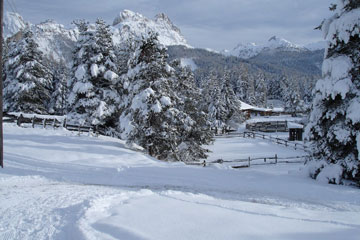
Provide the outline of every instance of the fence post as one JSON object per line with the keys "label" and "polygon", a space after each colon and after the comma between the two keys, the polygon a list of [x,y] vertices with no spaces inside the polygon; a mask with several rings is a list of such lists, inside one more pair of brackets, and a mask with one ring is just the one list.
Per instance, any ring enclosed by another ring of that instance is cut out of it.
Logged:
{"label": "fence post", "polygon": [[295,143],[295,150],[297,150],[297,143]]}
{"label": "fence post", "polygon": [[36,117],[34,116],[33,116],[32,121],[32,127],[33,129],[35,125],[35,121]]}
{"label": "fence post", "polygon": [[67,124],[66,117],[65,119],[64,117],[63,126],[66,130]]}
{"label": "fence post", "polygon": [[251,163],[251,158],[249,156],[248,161],[248,166],[249,168],[251,164],[250,161]]}
{"label": "fence post", "polygon": [[275,155],[275,163],[276,165],[278,161],[278,157],[276,153]]}
{"label": "fence post", "polygon": [[21,126],[23,116],[21,113],[17,119],[17,125],[20,126]]}
{"label": "fence post", "polygon": [[206,161],[204,159],[203,163],[203,167],[206,167]]}
{"label": "fence post", "polygon": [[46,128],[46,119],[43,119],[43,128]]}
{"label": "fence post", "polygon": [[56,126],[56,119],[54,117],[53,126],[54,130]]}

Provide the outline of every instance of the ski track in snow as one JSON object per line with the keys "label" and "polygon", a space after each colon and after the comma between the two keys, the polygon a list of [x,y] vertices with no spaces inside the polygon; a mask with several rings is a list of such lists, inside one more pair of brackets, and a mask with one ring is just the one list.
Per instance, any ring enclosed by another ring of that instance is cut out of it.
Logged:
{"label": "ski track in snow", "polygon": [[[63,130],[24,129],[5,124],[5,168],[0,171],[0,239],[145,239],[317,239],[337,239],[341,236],[355,240],[360,234],[360,195],[357,189],[341,186],[333,186],[316,182],[298,173],[299,164],[270,166],[254,166],[248,169],[234,170],[218,165],[206,168],[188,166],[178,163],[164,163],[127,148],[122,141],[104,137],[98,138],[86,136],[79,136]],[[261,146],[266,154],[272,154],[277,151],[289,157],[299,152],[266,142],[240,139],[219,139],[215,145],[210,147],[214,153],[209,158],[215,159],[222,155],[220,151],[226,151],[225,157],[230,157],[251,154],[261,154],[256,151]]]}

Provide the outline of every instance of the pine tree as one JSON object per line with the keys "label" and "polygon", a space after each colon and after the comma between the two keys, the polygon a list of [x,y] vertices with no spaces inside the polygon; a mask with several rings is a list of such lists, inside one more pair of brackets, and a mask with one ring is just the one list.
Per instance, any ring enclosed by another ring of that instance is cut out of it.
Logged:
{"label": "pine tree", "polygon": [[179,121],[179,111],[174,108],[175,95],[173,91],[173,83],[170,79],[171,75],[171,70],[166,61],[167,56],[165,48],[159,43],[155,34],[150,33],[148,37],[144,38],[129,61],[130,64],[127,79],[125,79],[124,86],[128,94],[123,101],[123,111],[120,118],[119,127],[122,134],[122,138],[126,139],[131,143],[136,143],[143,147],[150,155],[162,160],[176,160],[175,154],[178,141],[178,135],[176,127],[174,126],[175,122]]}
{"label": "pine tree", "polygon": [[244,117],[241,112],[241,104],[234,92],[231,84],[230,73],[227,69],[223,76],[221,92],[220,91],[221,96],[222,110],[224,112],[226,125],[237,129],[237,125],[243,122],[244,121]]}
{"label": "pine tree", "polygon": [[267,93],[265,76],[263,72],[260,72],[256,74],[255,83],[255,92],[256,106],[261,107],[266,107],[267,103],[267,97],[266,93]]}
{"label": "pine tree", "polygon": [[341,0],[337,6],[332,8],[335,12],[334,16],[323,22],[321,28],[328,42],[328,46],[323,67],[323,78],[317,82],[310,120],[310,124],[306,127],[313,142],[313,156],[312,161],[308,162],[311,177],[333,183],[341,183],[343,179],[352,180],[360,184],[360,82],[360,76],[359,72],[360,62],[360,39],[359,35],[360,19],[358,14],[360,7],[359,0]]}
{"label": "pine tree", "polygon": [[[141,146],[151,155],[161,160],[176,161],[191,161],[206,157],[206,150],[202,148],[202,144],[208,141],[202,131],[204,126],[199,119],[195,119],[195,116],[202,115],[188,103],[192,90],[189,84],[189,76],[181,76],[175,73],[177,71],[166,63],[167,57],[166,49],[159,42],[156,34],[150,33],[142,41],[129,60],[129,71],[123,83],[126,94],[123,99],[122,113],[120,117],[119,128],[122,139],[127,139],[129,143],[135,143]],[[188,95],[184,94],[188,90]]]}
{"label": "pine tree", "polygon": [[180,61],[176,60],[170,65],[175,69],[176,79],[175,91],[180,101],[177,107],[180,111],[186,114],[189,120],[184,122],[180,129],[181,142],[178,148],[178,158],[187,161],[194,161],[206,158],[208,150],[204,149],[202,145],[208,145],[213,142],[213,133],[211,130],[211,126],[207,120],[208,116],[205,112],[201,110],[201,106],[198,105],[202,101],[200,92],[195,83],[195,78],[190,68],[185,68],[181,67]]}
{"label": "pine tree", "polygon": [[303,100],[301,100],[300,94],[299,83],[294,79],[293,78],[284,76],[282,79],[281,90],[282,88],[282,99],[284,102],[284,111],[290,113],[295,116],[297,112],[303,112],[304,110],[304,105]]}
{"label": "pine tree", "polygon": [[208,115],[208,120],[210,121],[212,128],[221,129],[231,126],[232,127],[236,127],[236,125],[243,121],[243,117],[241,113],[241,104],[234,92],[230,77],[230,71],[225,71],[221,79],[221,83],[215,74],[211,73],[207,81],[207,86],[203,90],[202,94],[204,98],[204,106]]}
{"label": "pine tree", "polygon": [[69,85],[71,90],[68,101],[69,103],[69,109],[68,118],[77,122],[110,127],[115,127],[118,111],[118,106],[120,99],[118,94],[119,80],[117,73],[116,57],[114,52],[114,48],[111,37],[111,33],[108,25],[102,20],[97,20],[95,26],[90,25],[84,21],[80,21],[76,23],[80,32],[79,39],[74,54],[73,74]]}
{"label": "pine tree", "polygon": [[33,38],[33,34],[30,28],[28,28],[22,31],[22,38],[17,42],[14,41],[9,43],[9,50],[4,67],[6,73],[6,77],[4,81],[4,111],[12,111],[30,113],[34,113],[47,114],[52,90],[52,76],[48,67],[44,64],[42,52],[38,49],[38,45]]}
{"label": "pine tree", "polygon": [[52,72],[53,78],[53,88],[52,86],[53,91],[51,96],[50,107],[49,112],[52,113],[60,115],[64,115],[66,113],[67,99],[68,94],[67,81],[70,75],[70,74],[69,70],[64,61],[60,61],[59,63],[55,62],[51,65]]}

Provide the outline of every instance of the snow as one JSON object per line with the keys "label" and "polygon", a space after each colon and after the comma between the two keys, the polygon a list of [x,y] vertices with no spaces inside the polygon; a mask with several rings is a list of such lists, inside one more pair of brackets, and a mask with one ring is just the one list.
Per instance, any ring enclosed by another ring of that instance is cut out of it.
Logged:
{"label": "snow", "polygon": [[86,72],[85,66],[84,65],[80,65],[80,67],[79,65],[75,73],[75,76],[78,81],[80,81],[84,79]]}
{"label": "snow", "polygon": [[[99,69],[97,64],[92,64],[90,68],[92,78],[93,77],[97,77],[99,73]],[[85,73],[81,72],[76,71],[75,76],[78,80],[81,80],[84,76]],[[80,67],[77,69],[80,71],[82,70],[80,70],[79,69]],[[78,78],[78,74],[77,76],[78,73],[80,78]]]}
{"label": "snow", "polygon": [[348,56],[342,55],[332,58],[328,58],[324,60],[322,68],[322,72],[324,77],[329,76],[334,79],[343,79],[349,77],[349,71],[353,68],[353,64],[351,59]]}
{"label": "snow", "polygon": [[117,74],[110,70],[109,70],[105,72],[104,77],[105,79],[113,82],[114,80],[118,79],[119,76]]}
{"label": "snow", "polygon": [[[304,171],[298,171],[302,164],[283,164],[258,166],[237,170],[213,164],[209,167],[187,166],[182,163],[168,163],[156,160],[136,150],[129,149],[124,141],[101,136],[97,137],[74,133],[62,129],[20,128],[12,124],[4,124],[5,169],[0,169],[0,239],[193,239],[315,239],[358,239],[360,232],[360,195],[358,189],[345,186],[328,185],[309,179]],[[238,138],[220,138],[211,147],[210,160],[220,158],[231,159],[264,154],[271,155],[276,152],[281,156],[291,156],[303,153],[262,140]]]}
{"label": "snow", "polygon": [[169,97],[163,96],[162,96],[160,100],[161,104],[165,106],[171,106],[172,104],[171,99]]}
{"label": "snow", "polygon": [[[348,12],[344,12],[339,19],[338,17],[337,19],[338,15],[337,13],[333,18],[330,18],[330,19],[326,25],[325,24],[323,29],[324,37],[324,38],[331,43],[334,44],[338,41],[343,41],[346,45],[350,39],[351,36],[356,36],[354,35],[360,34],[360,30],[358,26],[360,25],[360,9],[356,8]],[[334,38],[335,34],[336,35],[338,39]]]}
{"label": "snow", "polygon": [[360,96],[356,97],[358,98],[354,98],[350,101],[349,108],[348,106],[346,117],[352,121],[353,123],[360,122]]}
{"label": "snow", "polygon": [[155,95],[154,89],[148,88],[144,90],[143,91],[136,95],[132,101],[131,109],[135,110],[140,109],[146,110],[146,106],[147,102],[150,97],[151,96]]}
{"label": "snow", "polygon": [[343,170],[341,166],[336,164],[326,164],[319,174],[316,179],[321,182],[326,183],[324,184],[331,182],[338,184],[340,183],[341,178]]}
{"label": "snow", "polygon": [[90,92],[91,89],[93,89],[93,85],[89,82],[84,82],[86,83],[80,82],[76,82],[74,85],[73,90],[74,92],[79,93],[86,93]]}
{"label": "snow", "polygon": [[153,105],[151,109],[152,109],[152,111],[156,113],[160,113],[162,111],[162,107],[159,101],[156,101],[154,105]]}
{"label": "snow", "polygon": [[181,58],[180,61],[182,67],[188,67],[193,71],[194,71],[198,68],[193,59],[189,58]]}
{"label": "snow", "polygon": [[296,123],[292,122],[288,122],[287,125],[290,130],[290,128],[295,129],[302,129],[305,127],[303,125]]}

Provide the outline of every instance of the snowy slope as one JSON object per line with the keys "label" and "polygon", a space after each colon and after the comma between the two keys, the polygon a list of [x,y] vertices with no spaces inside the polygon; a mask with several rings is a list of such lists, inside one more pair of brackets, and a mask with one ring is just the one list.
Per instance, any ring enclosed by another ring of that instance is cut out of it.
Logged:
{"label": "snowy slope", "polygon": [[136,39],[141,38],[142,35],[146,34],[150,31],[157,32],[159,35],[159,42],[166,46],[177,45],[181,45],[185,46],[190,47],[181,33],[179,28],[177,28],[165,14],[160,14],[156,15],[154,20],[149,19],[142,15],[138,13],[133,12],[129,10],[124,10],[114,19],[113,24],[113,30],[115,34],[114,39],[114,43],[119,43],[130,38]]}
{"label": "snowy slope", "polygon": [[[4,132],[5,154],[5,168],[0,170],[0,239],[199,239],[307,239],[311,240],[328,239],[357,239],[360,233],[360,197],[359,190],[343,186],[334,186],[316,182],[298,172],[299,164],[256,166],[248,169],[234,170],[219,166],[207,167],[186,166],[180,163],[169,163],[161,162],[135,151],[126,148],[122,141],[105,137],[93,137],[86,134],[79,135],[64,130],[20,128],[10,124],[5,124]],[[284,156],[302,153],[261,140],[237,138],[222,138],[210,148],[214,152],[209,159],[216,159],[224,151],[230,159],[245,155],[259,154],[258,148],[266,149],[266,154],[280,153]]]}
{"label": "snowy slope", "polygon": [[253,57],[256,56],[262,52],[267,51],[293,51],[297,52],[302,51],[307,51],[307,49],[298,45],[294,44],[290,42],[285,39],[276,37],[277,36],[273,36],[264,44],[259,45],[255,43],[240,44],[237,46],[231,51],[224,51],[223,53],[227,55],[230,55],[239,57],[244,59],[248,59]]}

